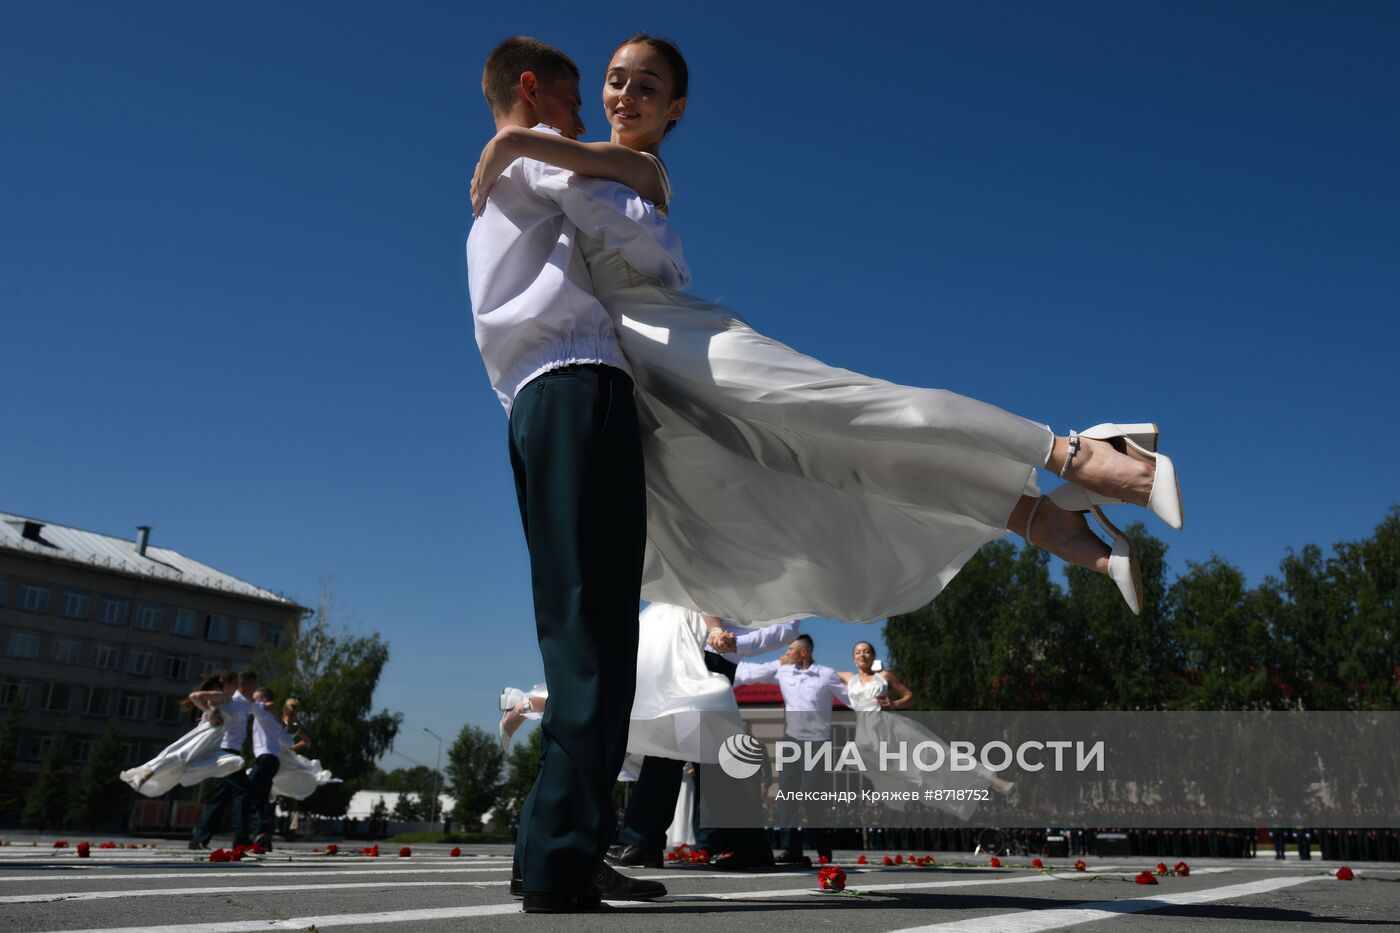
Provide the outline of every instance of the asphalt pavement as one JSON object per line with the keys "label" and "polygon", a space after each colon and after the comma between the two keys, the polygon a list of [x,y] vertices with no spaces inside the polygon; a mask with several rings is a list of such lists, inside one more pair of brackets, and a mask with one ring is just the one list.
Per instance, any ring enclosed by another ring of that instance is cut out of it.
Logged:
{"label": "asphalt pavement", "polygon": [[[899,930],[1033,933],[1054,928],[1101,933],[1132,930],[1170,931],[1347,930],[1400,928],[1400,863],[1356,863],[1351,881],[1337,879],[1338,862],[1192,859],[1187,874],[1154,875],[1157,885],[1138,884],[1135,876],[1157,866],[1150,858],[1086,858],[1085,871],[1075,870],[1073,859],[1045,859],[1041,869],[1025,858],[1005,858],[999,868],[966,853],[900,853],[935,857],[934,865],[882,865],[883,853],[866,853],[869,865],[856,864],[860,853],[837,851],[835,861],[846,873],[846,892],[820,892],[817,868],[729,874],[699,868],[627,869],[631,875],[662,880],[670,893],[662,900],[641,904],[616,903],[603,913],[525,916],[508,892],[510,852],[503,846],[464,847],[457,857],[444,845],[415,846],[402,858],[398,847],[381,842],[379,857],[359,854],[360,843],[339,843],[339,852],[327,855],[325,843],[301,843],[238,862],[216,863],[179,845],[122,839],[122,848],[99,848],[106,838],[82,840],[70,833],[67,848],[53,849],[53,837],[10,839],[0,846],[0,931],[102,931],[106,933],[233,933],[237,931],[342,929],[399,933],[452,930],[557,931],[684,931],[761,929],[766,933],[809,933],[820,928],[862,933]],[[93,845],[84,859],[75,851],[79,840]]]}

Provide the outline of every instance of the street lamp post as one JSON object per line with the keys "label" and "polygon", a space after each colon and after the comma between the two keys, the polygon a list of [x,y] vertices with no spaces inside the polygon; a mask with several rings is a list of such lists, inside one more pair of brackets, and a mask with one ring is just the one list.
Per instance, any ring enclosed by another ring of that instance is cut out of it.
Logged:
{"label": "street lamp post", "polygon": [[427,727],[422,727],[424,731],[436,739],[438,744],[437,766],[435,770],[435,789],[433,801],[433,807],[431,811],[434,815],[434,821],[439,823],[440,811],[441,762],[443,739]]}

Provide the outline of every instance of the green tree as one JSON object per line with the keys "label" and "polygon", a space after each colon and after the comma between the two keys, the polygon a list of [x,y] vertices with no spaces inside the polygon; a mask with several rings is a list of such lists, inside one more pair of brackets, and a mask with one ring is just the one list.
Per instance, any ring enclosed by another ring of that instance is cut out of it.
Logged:
{"label": "green tree", "polygon": [[22,803],[17,772],[15,767],[20,739],[19,724],[23,713],[18,706],[11,706],[0,726],[0,825],[18,817]]}
{"label": "green tree", "polygon": [[22,820],[22,825],[26,828],[40,830],[57,825],[64,815],[68,785],[65,752],[66,736],[59,734],[53,736],[43,760],[40,772],[26,799]]}
{"label": "green tree", "polygon": [[72,787],[68,811],[70,819],[79,827],[90,830],[96,828],[99,822],[112,816],[117,807],[124,807],[128,798],[127,788],[118,777],[124,758],[122,740],[114,728],[110,727],[95,744],[87,763],[83,767]]}
{"label": "green tree", "polygon": [[375,762],[391,748],[403,715],[385,710],[374,711],[373,696],[389,655],[389,645],[376,633],[364,637],[332,625],[332,594],[327,586],[314,620],[283,639],[281,647],[264,650],[257,663],[264,668],[264,679],[279,697],[296,697],[301,700],[302,720],[313,742],[308,752],[345,783],[324,786],[298,805],[303,812],[329,816],[343,816],[354,793],[367,786],[367,780],[377,773]]}
{"label": "green tree", "polygon": [[406,822],[415,822],[423,819],[422,809],[419,798],[410,793],[402,792],[398,798],[392,812],[395,820]]}
{"label": "green tree", "polygon": [[479,830],[482,815],[495,805],[502,786],[501,776],[504,754],[496,736],[472,725],[465,725],[449,748],[446,771],[449,783],[449,790],[455,801],[452,813],[453,821],[468,830]]}

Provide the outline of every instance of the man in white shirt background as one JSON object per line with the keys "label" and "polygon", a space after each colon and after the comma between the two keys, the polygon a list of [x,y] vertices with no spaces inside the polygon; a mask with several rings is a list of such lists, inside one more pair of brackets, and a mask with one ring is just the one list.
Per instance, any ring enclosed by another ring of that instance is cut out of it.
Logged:
{"label": "man in white shirt background", "polygon": [[252,732],[254,763],[248,770],[249,784],[248,790],[251,831],[255,842],[268,850],[272,850],[272,835],[276,828],[275,806],[271,798],[271,785],[280,767],[280,755],[283,745],[291,739],[282,723],[273,713],[274,699],[272,691],[266,687],[259,687],[253,694]]}
{"label": "man in white shirt background", "polygon": [[[623,760],[635,682],[637,616],[646,531],[645,483],[641,439],[630,375],[609,315],[597,300],[577,241],[580,231],[600,238],[640,271],[682,288],[689,278],[678,239],[648,201],[619,184],[581,177],[534,160],[518,159],[501,175],[468,238],[467,259],[476,338],[492,385],[509,415],[509,450],[530,558],[537,631],[550,696],[542,720],[542,758],[537,780],[522,808],[515,851],[526,912],[570,912],[596,909],[601,899],[650,899],[666,893],[659,883],[630,880],[602,862],[617,819],[609,795]],[[512,37],[491,52],[483,72],[483,90],[499,131],[508,126],[534,127],[574,138],[582,132],[577,66],[559,50],[528,37]]]}
{"label": "man in white shirt background", "polygon": [[[779,773],[779,787],[785,795],[797,790],[808,791],[828,789],[829,777],[823,770],[805,770],[801,765],[811,747],[831,740],[833,699],[849,707],[850,702],[843,683],[835,670],[813,662],[813,640],[805,634],[794,639],[780,660],[761,664],[743,662],[738,665],[734,681],[736,685],[752,683],[778,683],[783,696],[786,715],[784,741],[802,743],[804,756],[796,762],[785,765]],[[802,830],[798,824],[798,800],[779,800],[778,821],[782,828],[784,850],[779,862],[800,862],[802,857]],[[805,808],[808,826],[808,837],[820,856],[832,857],[831,836],[827,817],[828,807],[820,802],[806,801]]]}

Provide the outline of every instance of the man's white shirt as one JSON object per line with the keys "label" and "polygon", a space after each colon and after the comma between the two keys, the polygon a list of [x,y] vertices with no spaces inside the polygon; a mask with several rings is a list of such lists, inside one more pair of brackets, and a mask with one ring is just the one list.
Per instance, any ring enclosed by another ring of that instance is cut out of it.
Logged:
{"label": "man's white shirt", "polygon": [[254,756],[271,755],[277,756],[289,737],[286,729],[281,721],[260,704],[253,702],[255,709],[252,714],[252,732]]}
{"label": "man's white shirt", "polygon": [[[667,287],[684,288],[691,281],[679,238],[649,201],[619,183],[584,177],[532,159],[516,159],[494,184],[482,215],[476,219],[467,240],[468,271],[476,338],[492,385],[508,413],[520,388],[546,371],[571,364],[602,363],[630,373],[610,317],[596,297],[578,242],[579,231],[602,240],[606,248],[616,248],[637,271],[661,280]],[[541,124],[534,130],[558,133]]]}
{"label": "man's white shirt", "polygon": [[850,701],[843,683],[834,669],[815,663],[804,669],[775,660],[767,663],[742,662],[738,665],[734,682],[735,686],[758,683],[777,683],[781,689],[787,714],[786,732],[791,738],[806,741],[823,741],[830,740],[833,698],[850,707]]}
{"label": "man's white shirt", "polygon": [[240,692],[236,692],[218,708],[224,723],[221,747],[237,752],[241,752],[248,729],[248,719],[257,704]]}

